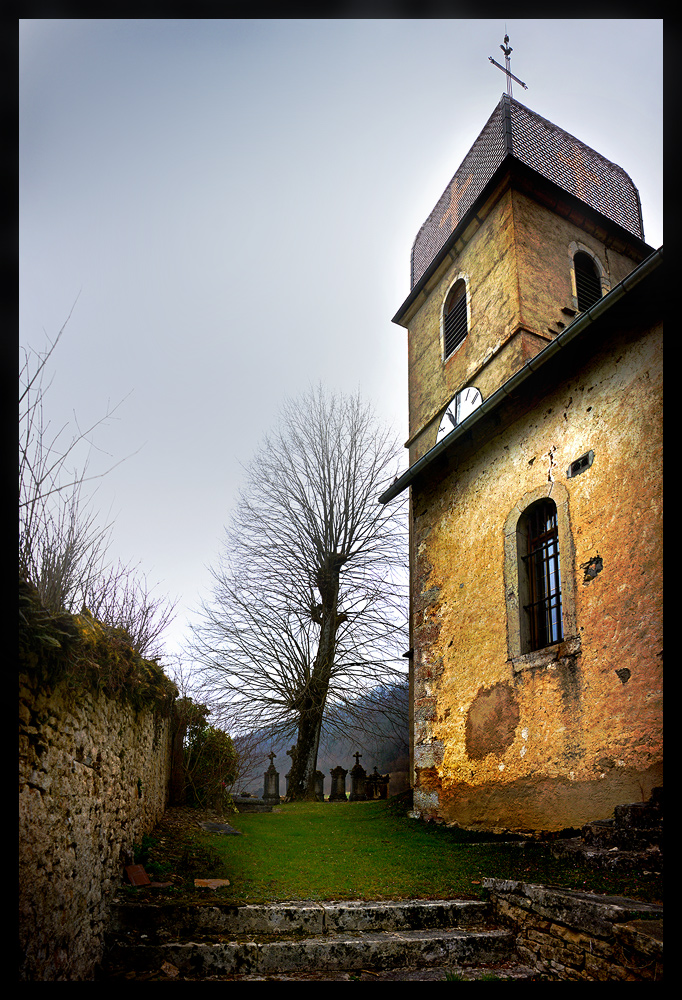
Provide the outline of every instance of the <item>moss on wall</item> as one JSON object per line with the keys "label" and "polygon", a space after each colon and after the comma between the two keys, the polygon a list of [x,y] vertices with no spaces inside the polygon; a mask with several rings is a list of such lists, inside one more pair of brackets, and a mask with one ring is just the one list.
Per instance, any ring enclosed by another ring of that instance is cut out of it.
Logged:
{"label": "moss on wall", "polygon": [[130,638],[124,630],[104,625],[94,619],[86,608],[78,615],[50,612],[42,606],[35,588],[20,579],[19,586],[19,671],[33,675],[47,684],[61,683],[74,690],[101,691],[113,697],[118,697],[136,709],[153,708],[167,717],[178,690],[156,661],[144,659],[132,649]]}
{"label": "moss on wall", "polygon": [[41,607],[33,590],[20,583],[19,694],[19,828],[20,978],[25,981],[91,981],[103,949],[110,895],[122,879],[124,865],[133,862],[133,845],[155,826],[167,806],[171,768],[171,711],[177,690],[156,661],[145,661],[133,651],[125,634],[94,621],[90,615],[51,614]]}

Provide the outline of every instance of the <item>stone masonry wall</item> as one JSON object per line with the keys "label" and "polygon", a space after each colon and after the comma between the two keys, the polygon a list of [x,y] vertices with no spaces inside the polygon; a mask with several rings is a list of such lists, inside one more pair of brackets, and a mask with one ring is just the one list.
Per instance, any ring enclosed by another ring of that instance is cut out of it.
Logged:
{"label": "stone masonry wall", "polygon": [[488,877],[483,883],[489,892],[495,918],[513,930],[516,936],[516,951],[521,960],[554,981],[663,981],[663,907],[618,897],[609,897]]}
{"label": "stone masonry wall", "polygon": [[19,773],[20,979],[28,981],[91,981],[102,951],[110,890],[120,882],[123,865],[133,861],[133,845],[154,827],[166,808],[170,776],[170,719],[151,708],[135,710],[123,700],[95,691],[73,690],[63,680],[50,690],[33,676],[22,675],[19,682]]}
{"label": "stone masonry wall", "polygon": [[[469,828],[522,832],[559,831],[610,817],[619,803],[645,800],[662,780],[662,565],[661,553],[662,439],[661,408],[662,332],[642,321],[601,334],[588,350],[562,355],[561,370],[507,406],[501,426],[487,425],[486,437],[461,440],[455,464],[412,486],[415,810],[422,816]],[[520,624],[518,577],[508,556],[510,514],[526,509],[533,500],[551,494],[559,513],[564,641],[546,650],[520,655],[512,647],[513,630]],[[591,450],[595,458],[590,468],[571,479],[566,473],[573,461]]]}

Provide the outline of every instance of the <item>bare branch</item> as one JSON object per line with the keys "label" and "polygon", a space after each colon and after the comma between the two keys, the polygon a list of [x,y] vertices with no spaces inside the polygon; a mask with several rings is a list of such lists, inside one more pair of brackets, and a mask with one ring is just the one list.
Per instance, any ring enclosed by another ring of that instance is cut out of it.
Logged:
{"label": "bare branch", "polygon": [[297,737],[289,787],[302,796],[311,794],[321,729],[326,720],[332,725],[337,697],[366,694],[385,681],[403,678],[406,613],[406,526],[402,509],[379,504],[377,498],[398,469],[398,448],[358,397],[327,395],[318,387],[297,401],[286,401],[277,430],[265,440],[248,470],[247,483],[226,534],[224,553],[213,571],[213,599],[203,605],[201,623],[194,629],[193,653],[216,700],[221,699],[221,713],[235,737],[267,726],[269,732],[297,732]]}
{"label": "bare branch", "polygon": [[[19,571],[22,578],[35,585],[45,607],[54,611],[65,610],[75,612],[86,606],[101,622],[126,630],[136,651],[148,657],[158,656],[160,635],[172,619],[174,602],[153,596],[146,579],[120,563],[114,568],[107,566],[112,524],[101,524],[93,506],[93,497],[84,495],[85,484],[106,475],[120,463],[115,463],[103,472],[89,475],[89,454],[97,447],[93,440],[94,431],[112,418],[123,401],[114,407],[108,406],[105,415],[82,431],[74,414],[76,432],[62,445],[68,424],[52,434],[49,420],[45,420],[45,395],[53,381],[46,382],[48,361],[52,358],[76,303],[56,337],[42,353],[26,348],[20,373],[19,454]],[[69,464],[80,446],[87,446],[88,458],[72,469]]]}

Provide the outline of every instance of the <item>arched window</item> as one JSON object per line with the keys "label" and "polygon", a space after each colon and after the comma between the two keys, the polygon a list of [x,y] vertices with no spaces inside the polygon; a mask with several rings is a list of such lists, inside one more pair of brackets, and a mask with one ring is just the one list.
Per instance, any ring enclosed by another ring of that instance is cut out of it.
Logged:
{"label": "arched window", "polygon": [[508,649],[514,671],[552,662],[568,651],[579,652],[581,643],[576,614],[575,548],[570,527],[568,490],[561,482],[553,482],[549,488],[545,483],[528,492],[514,504],[504,523],[504,572]]}
{"label": "arched window", "polygon": [[562,604],[558,522],[556,505],[550,498],[544,498],[531,504],[523,513],[518,523],[517,532],[518,557],[521,648],[523,652],[531,652],[561,641],[563,637],[562,620]]}
{"label": "arched window", "polygon": [[462,278],[455,282],[446,299],[443,312],[443,336],[444,358],[448,357],[457,349],[467,336],[468,330],[466,283]]}
{"label": "arched window", "polygon": [[602,297],[602,290],[601,279],[594,261],[590,255],[584,252],[577,252],[574,257],[575,279],[576,285],[578,312],[584,312]]}

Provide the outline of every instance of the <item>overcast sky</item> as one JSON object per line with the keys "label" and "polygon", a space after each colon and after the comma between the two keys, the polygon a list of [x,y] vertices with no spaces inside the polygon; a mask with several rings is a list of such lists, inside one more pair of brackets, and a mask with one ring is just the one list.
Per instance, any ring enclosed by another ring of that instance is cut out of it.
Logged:
{"label": "overcast sky", "polygon": [[129,456],[100,482],[97,505],[116,516],[113,554],[134,562],[180,602],[178,618],[168,634],[168,650],[180,649],[189,613],[209,591],[208,566],[216,561],[246,462],[275,419],[282,400],[317,382],[342,391],[360,390],[404,442],[407,435],[406,332],[390,321],[408,293],[410,249],[419,229],[505,91],[505,77],[487,58],[505,62],[499,46],[507,29],[513,49],[512,70],[529,88],[514,87],[514,97],[626,169],[640,191],[646,241],[657,249],[662,237],[662,20],[370,20],[96,20],[21,20],[20,26],[20,341],[39,349],[55,336],[76,302],[56,358],[48,409],[55,425],[74,416],[84,427],[125,397],[115,419],[99,430],[95,443],[112,458],[94,452],[93,469]]}

